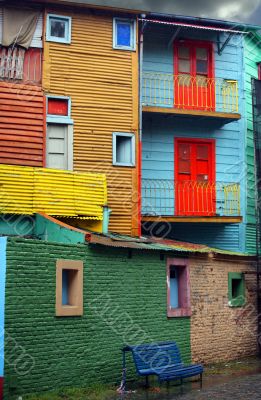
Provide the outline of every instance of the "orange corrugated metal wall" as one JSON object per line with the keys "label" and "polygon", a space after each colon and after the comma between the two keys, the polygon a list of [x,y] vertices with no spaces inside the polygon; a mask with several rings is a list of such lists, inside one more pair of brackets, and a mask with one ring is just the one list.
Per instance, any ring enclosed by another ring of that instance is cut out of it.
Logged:
{"label": "orange corrugated metal wall", "polygon": [[0,82],[0,163],[5,164],[32,166],[43,166],[44,119],[43,94],[40,87],[14,83]]}
{"label": "orange corrugated metal wall", "polygon": [[[135,132],[137,141],[138,127],[138,52],[114,50],[112,46],[112,16],[103,14],[89,14],[85,10],[80,13],[74,12],[58,12],[58,13],[72,16],[72,40],[70,45],[48,42],[44,43],[43,87],[46,93],[71,96],[72,104],[72,117],[74,121],[74,171],[90,171],[106,173],[108,185],[108,203],[112,211],[109,227],[111,231],[136,235],[138,231],[137,210],[137,168],[112,166],[112,132]],[[48,11],[57,13],[56,9]]]}

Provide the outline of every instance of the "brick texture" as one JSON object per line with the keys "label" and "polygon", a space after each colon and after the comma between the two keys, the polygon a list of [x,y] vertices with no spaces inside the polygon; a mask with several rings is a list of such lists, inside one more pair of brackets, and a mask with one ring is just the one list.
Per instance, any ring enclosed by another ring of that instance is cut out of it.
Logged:
{"label": "brick texture", "polygon": [[234,359],[245,356],[256,354],[257,350],[256,330],[257,326],[256,293],[256,276],[253,274],[245,274],[246,290],[246,303],[244,307],[234,308],[228,306],[228,272],[236,272],[255,271],[255,265],[250,263],[249,261],[239,262],[228,260],[221,260],[209,258],[201,259],[194,258],[190,260],[191,294],[192,309],[191,326],[191,343],[192,359],[197,362],[210,363]]}
{"label": "brick texture", "polygon": [[[159,252],[133,251],[131,256],[126,249],[110,249],[99,246],[52,244],[41,241],[26,239],[9,238],[7,249],[7,265],[5,334],[5,400],[24,393],[43,391],[66,386],[87,386],[95,382],[119,383],[121,378],[121,349],[124,343],[132,344],[153,341],[176,340],[180,347],[185,361],[190,361],[190,318],[166,319],[166,260],[160,260]],[[56,259],[84,260],[84,315],[80,317],[55,317]],[[133,374],[133,364],[128,357],[128,377]]]}

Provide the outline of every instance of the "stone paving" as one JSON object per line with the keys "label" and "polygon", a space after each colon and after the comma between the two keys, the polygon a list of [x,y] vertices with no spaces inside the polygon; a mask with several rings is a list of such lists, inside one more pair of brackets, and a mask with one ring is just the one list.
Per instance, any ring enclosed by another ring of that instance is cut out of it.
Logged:
{"label": "stone paving", "polygon": [[243,376],[241,377],[226,383],[219,384],[211,387],[211,388],[202,389],[201,391],[197,390],[192,391],[187,394],[171,397],[171,400],[179,399],[182,400],[247,400],[261,400],[261,374],[255,374],[257,375]]}

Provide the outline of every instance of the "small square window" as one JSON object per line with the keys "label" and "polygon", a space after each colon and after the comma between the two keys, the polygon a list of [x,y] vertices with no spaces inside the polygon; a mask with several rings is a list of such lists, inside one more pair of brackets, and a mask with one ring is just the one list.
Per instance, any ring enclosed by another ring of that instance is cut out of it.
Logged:
{"label": "small square window", "polygon": [[113,23],[113,48],[117,49],[128,50],[136,50],[136,21],[134,20],[124,19],[114,18]]}
{"label": "small square window", "polygon": [[190,296],[189,270],[188,265],[188,259],[180,259],[168,259],[167,262],[167,317],[182,317],[191,315]]}
{"label": "small square window", "polygon": [[57,97],[47,96],[47,115],[51,115],[65,117],[70,117],[70,102],[68,97]]}
{"label": "small square window", "polygon": [[244,275],[241,273],[234,273],[230,272],[229,274],[228,272],[228,294],[229,306],[234,307],[243,307],[246,301],[245,296],[245,284]]}
{"label": "small square window", "polygon": [[83,315],[83,261],[65,260],[57,260],[56,265],[56,316],[79,316]]}
{"label": "small square window", "polygon": [[134,166],[135,164],[135,135],[132,133],[113,133],[113,165],[124,166]]}
{"label": "small square window", "polygon": [[71,40],[71,17],[61,16],[60,15],[48,14],[47,16],[46,41],[51,41],[70,44]]}

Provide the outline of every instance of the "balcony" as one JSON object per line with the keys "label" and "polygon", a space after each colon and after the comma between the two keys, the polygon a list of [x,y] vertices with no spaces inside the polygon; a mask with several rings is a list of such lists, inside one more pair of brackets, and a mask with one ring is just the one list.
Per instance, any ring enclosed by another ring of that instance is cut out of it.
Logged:
{"label": "balcony", "polygon": [[0,164],[0,180],[1,184],[0,197],[0,214],[20,214],[31,215],[35,213],[40,212],[59,217],[67,217],[94,220],[103,220],[103,206],[107,204],[107,197],[106,178],[104,174],[83,173],[43,168],[26,167]]}
{"label": "balcony", "polygon": [[240,119],[238,100],[238,85],[237,81],[218,78],[209,78],[201,76],[193,77],[187,74],[179,75],[168,74],[157,72],[143,72],[143,95],[142,97],[143,111],[147,112],[166,113],[176,115],[193,115],[199,117],[206,117],[227,120],[227,122]]}
{"label": "balcony", "polygon": [[236,183],[183,181],[175,182],[173,180],[149,179],[143,179],[142,184],[142,221],[152,221],[187,222],[227,222],[234,223],[241,222],[242,218],[240,215],[240,185]]}

